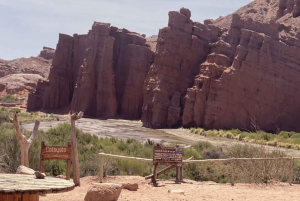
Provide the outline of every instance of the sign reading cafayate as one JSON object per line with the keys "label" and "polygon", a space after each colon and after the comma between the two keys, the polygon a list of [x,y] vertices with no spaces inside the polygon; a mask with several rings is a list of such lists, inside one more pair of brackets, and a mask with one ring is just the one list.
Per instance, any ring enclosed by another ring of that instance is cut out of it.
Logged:
{"label": "sign reading cafayate", "polygon": [[164,147],[156,146],[154,147],[153,156],[153,163],[156,164],[168,164],[180,166],[182,165],[182,163],[183,149],[179,147]]}
{"label": "sign reading cafayate", "polygon": [[53,159],[70,160],[71,158],[71,145],[72,144],[68,143],[68,146],[46,146],[44,142],[42,142],[41,147],[41,159]]}

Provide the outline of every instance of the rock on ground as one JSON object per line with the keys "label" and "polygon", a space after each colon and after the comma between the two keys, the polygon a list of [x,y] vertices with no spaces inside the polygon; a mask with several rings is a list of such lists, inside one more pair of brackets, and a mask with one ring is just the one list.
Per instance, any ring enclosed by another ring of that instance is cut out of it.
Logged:
{"label": "rock on ground", "polygon": [[21,174],[34,175],[35,173],[36,172],[32,169],[22,165],[18,167],[16,173],[17,174]]}
{"label": "rock on ground", "polygon": [[94,183],[88,190],[86,195],[84,199],[84,201],[117,201],[122,189],[122,185],[121,184],[107,183]]}

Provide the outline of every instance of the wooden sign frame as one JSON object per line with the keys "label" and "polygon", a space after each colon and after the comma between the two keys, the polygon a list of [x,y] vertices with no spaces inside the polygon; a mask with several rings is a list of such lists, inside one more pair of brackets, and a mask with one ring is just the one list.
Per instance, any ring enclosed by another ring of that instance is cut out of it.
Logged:
{"label": "wooden sign frame", "polygon": [[183,150],[183,148],[179,147],[167,147],[155,146],[153,149],[153,163],[156,164],[167,164],[171,165],[182,166]]}
{"label": "wooden sign frame", "polygon": [[157,166],[160,165],[170,165],[170,166],[164,169],[163,172],[170,170],[175,167],[176,167],[176,183],[180,183],[182,181],[183,177],[182,161],[183,157],[183,148],[177,146],[175,147],[170,147],[154,146],[153,149],[153,170],[152,183],[157,186]]}
{"label": "wooden sign frame", "polygon": [[43,172],[44,172],[44,160],[54,159],[59,160],[65,160],[66,162],[66,179],[69,180],[70,178],[70,170],[71,164],[72,152],[71,141],[70,143],[69,141],[67,146],[46,146],[44,141],[42,141],[41,144],[40,164],[40,171]]}

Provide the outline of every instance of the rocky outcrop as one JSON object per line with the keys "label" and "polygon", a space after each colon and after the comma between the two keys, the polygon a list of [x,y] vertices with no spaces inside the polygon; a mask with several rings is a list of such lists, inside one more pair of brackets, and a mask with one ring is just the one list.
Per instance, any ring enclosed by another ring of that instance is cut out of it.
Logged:
{"label": "rocky outcrop", "polygon": [[[145,82],[143,116],[143,125],[149,127],[171,127],[177,124],[188,127],[195,126],[207,128],[224,129],[238,128],[252,130],[257,130],[261,129],[274,132],[281,130],[300,130],[300,126],[297,122],[300,117],[300,97],[298,93],[300,81],[300,62],[297,56],[300,47],[298,29],[300,20],[297,16],[298,8],[298,1],[293,1],[257,0],[230,15],[213,20],[205,21],[204,25],[197,23],[192,23],[184,13],[170,13],[169,26],[161,30],[158,39],[157,51],[162,53],[156,56],[155,61]],[[196,51],[189,51],[191,43],[184,43],[184,36],[171,41],[170,36],[178,36],[184,32],[186,38],[202,38],[202,43],[196,45],[205,47],[206,52]],[[189,57],[185,53],[196,54],[200,58],[205,58],[204,61],[189,59],[189,63],[185,67],[184,72],[179,71],[182,77],[178,79],[174,57],[181,61]],[[181,87],[179,80],[189,80],[193,79],[191,88],[187,83]],[[169,36],[164,35],[162,30],[169,30]],[[198,66],[199,72],[194,73],[189,69],[197,69]],[[189,27],[190,22],[193,25],[192,33]],[[174,47],[169,51],[167,44]],[[184,21],[178,21],[179,16]],[[176,18],[176,25],[172,24]],[[178,48],[178,44],[184,47]]]}
{"label": "rocky outcrop", "polygon": [[199,23],[194,23],[190,18],[190,11],[183,8],[178,12],[173,11],[169,12],[169,20],[168,27],[160,29],[157,41],[157,47],[155,55],[155,61],[151,68],[145,81],[144,90],[144,100],[142,120],[144,126],[156,128],[177,126],[181,124],[182,109],[183,103],[183,97],[185,96],[187,89],[193,85],[194,76],[199,73],[199,66],[206,58],[210,50],[210,46],[211,40],[210,35],[218,35],[218,29],[212,26],[209,28]]}
{"label": "rocky outcrop", "polygon": [[[251,130],[255,131],[261,129],[274,132],[281,130],[289,130],[300,131],[300,126],[297,122],[300,117],[300,98],[298,94],[300,83],[300,61],[298,57],[300,45],[300,0],[255,0],[232,14],[213,20],[205,20],[203,24],[191,21],[191,12],[183,7],[179,12],[173,11],[169,12],[169,19],[168,26],[159,30],[159,34],[150,38],[102,23],[94,23],[92,30],[86,35],[77,35],[71,36],[61,35],[53,61],[53,65],[49,78],[49,82],[43,82],[37,91],[29,97],[33,106],[36,100],[38,106],[47,109],[55,109],[63,107],[71,103],[73,110],[82,110],[88,115],[100,117],[114,117],[119,116],[132,119],[141,118],[144,126],[154,128],[183,126],[188,127],[194,126],[206,128],[227,129],[235,128]],[[38,95],[39,89],[44,90],[46,95]]]}
{"label": "rocky outcrop", "polygon": [[[87,35],[79,35],[75,34],[71,36],[60,34],[59,40],[53,60],[53,62],[47,84],[42,81],[38,86],[38,90],[30,95],[28,100],[30,104],[29,110],[45,109],[50,110],[58,109],[71,104],[72,110],[84,111],[85,115],[106,118],[112,118],[118,115],[125,118],[138,119],[141,117],[141,110],[143,103],[143,84],[154,58],[154,54],[146,43],[145,36],[131,32],[125,29],[119,29],[104,23],[95,22]],[[39,85],[44,86],[39,88]]]}
{"label": "rocky outcrop", "polygon": [[156,47],[158,36],[156,35],[152,35],[154,36],[147,37],[146,40],[146,44],[149,48],[150,46],[151,51],[154,52],[156,51]]}
{"label": "rocky outcrop", "polygon": [[0,78],[0,95],[4,95],[9,94],[17,95],[19,97],[27,97],[29,93],[35,91],[36,87],[38,81],[43,79],[43,77],[37,74],[12,74],[4,77]]}
{"label": "rocky outcrop", "polygon": [[47,47],[43,47],[43,49],[38,56],[39,57],[43,58],[47,60],[49,60],[53,59],[55,53],[55,49],[54,49]]}

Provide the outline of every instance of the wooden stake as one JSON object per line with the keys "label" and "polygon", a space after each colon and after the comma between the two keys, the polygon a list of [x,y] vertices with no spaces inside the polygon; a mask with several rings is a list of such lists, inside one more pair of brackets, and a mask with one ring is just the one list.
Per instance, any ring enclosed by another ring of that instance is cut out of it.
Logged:
{"label": "wooden stake", "polygon": [[294,158],[291,158],[290,161],[290,169],[289,180],[289,184],[292,185],[293,180],[294,166]]}
{"label": "wooden stake", "polygon": [[76,132],[75,125],[75,121],[79,119],[83,116],[83,112],[79,112],[78,114],[76,113],[72,114],[71,117],[71,135],[72,151],[72,155],[73,173],[73,180],[75,184],[75,186],[80,186],[80,176],[79,167],[78,156],[77,143]]}
{"label": "wooden stake", "polygon": [[231,186],[234,186],[234,176],[235,178],[234,171],[234,160],[236,159],[231,159],[230,164],[231,165],[230,178]]}
{"label": "wooden stake", "polygon": [[100,154],[99,156],[100,160],[100,174],[99,172],[100,176],[99,174],[100,178],[100,183],[104,182],[103,181],[104,166],[104,155]]}
{"label": "wooden stake", "polygon": [[176,183],[180,183],[180,175],[179,177],[180,172],[179,168],[181,167],[177,166],[176,167]]}
{"label": "wooden stake", "polygon": [[29,139],[27,140],[26,136],[21,132],[17,116],[17,112],[16,112],[13,119],[10,119],[14,125],[15,128],[17,133],[17,137],[20,144],[21,152],[21,165],[28,167],[29,167],[29,162],[28,155],[29,149],[33,143],[38,131],[39,126],[40,122],[39,121],[35,121],[35,125],[31,135]]}
{"label": "wooden stake", "polygon": [[153,185],[156,185],[157,183],[157,168],[158,164],[155,164],[153,168],[153,174],[152,181]]}
{"label": "wooden stake", "polygon": [[[70,172],[71,166],[71,160],[68,160],[66,161],[67,165],[66,176],[66,180],[70,180],[70,174],[71,170]],[[69,147],[73,148],[71,146],[71,142],[68,142],[68,147]]]}
{"label": "wooden stake", "polygon": [[180,179],[179,177],[181,183],[183,180],[183,166],[180,166]]}

